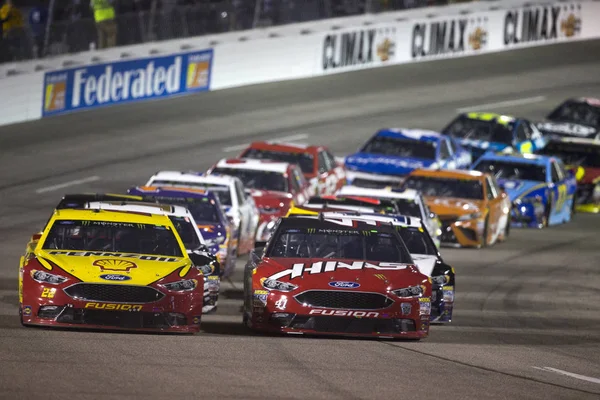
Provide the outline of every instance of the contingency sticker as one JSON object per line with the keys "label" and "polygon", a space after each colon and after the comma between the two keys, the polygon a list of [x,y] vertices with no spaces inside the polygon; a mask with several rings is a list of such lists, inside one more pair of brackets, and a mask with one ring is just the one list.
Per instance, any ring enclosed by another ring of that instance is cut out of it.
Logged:
{"label": "contingency sticker", "polygon": [[446,302],[453,302],[454,300],[454,287],[452,286],[444,286],[443,289],[443,300]]}
{"label": "contingency sticker", "polygon": [[431,302],[429,297],[424,297],[419,299],[420,313],[420,315],[430,315],[431,311]]}

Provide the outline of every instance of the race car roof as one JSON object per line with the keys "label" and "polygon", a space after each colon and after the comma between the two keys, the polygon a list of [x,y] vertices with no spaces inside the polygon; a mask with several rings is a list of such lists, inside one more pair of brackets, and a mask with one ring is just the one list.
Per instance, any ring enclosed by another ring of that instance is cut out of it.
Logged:
{"label": "race car roof", "polygon": [[371,197],[349,196],[312,196],[304,206],[321,205],[334,207],[339,206],[354,206],[374,208],[380,209],[383,208],[395,208],[393,201],[386,199],[376,199]]}
{"label": "race car roof", "polygon": [[120,222],[129,223],[151,224],[156,225],[166,225],[171,226],[172,224],[168,217],[160,214],[142,213],[126,211],[115,211],[83,209],[62,209],[60,210],[55,210],[54,213],[55,218],[61,220],[80,220]]}
{"label": "race car roof", "polygon": [[86,203],[94,201],[140,201],[144,200],[140,196],[125,194],[101,193],[84,193],[82,194],[68,194],[64,196],[55,208],[56,209],[83,209]]}
{"label": "race car roof", "polygon": [[577,99],[575,99],[581,102],[584,102],[591,106],[600,107],[600,99],[596,98],[586,97],[582,97]]}
{"label": "race car roof", "polygon": [[516,118],[512,116],[505,115],[496,113],[484,112],[470,112],[462,114],[467,116],[467,118],[484,121],[491,121],[495,120],[497,122],[501,124],[507,124],[516,120]]}
{"label": "race car roof", "polygon": [[363,230],[368,229],[391,232],[395,230],[392,222],[383,222],[357,218],[348,216],[349,217],[337,218],[325,218],[322,213],[317,216],[307,215],[299,215],[292,217],[287,217],[281,218],[280,228],[306,228],[325,229],[348,230]]}
{"label": "race car roof", "polygon": [[243,150],[242,154],[246,152],[249,149],[255,149],[273,151],[281,152],[298,153],[313,153],[318,152],[318,150],[322,148],[322,146],[301,144],[299,143],[293,143],[274,141],[259,141],[255,142],[252,142],[247,148]]}
{"label": "race car roof", "polygon": [[600,140],[593,138],[566,137],[554,138],[548,138],[548,143],[553,142],[561,143],[579,144],[583,146],[600,146]]}
{"label": "race car roof", "polygon": [[382,137],[387,137],[398,138],[421,141],[432,141],[437,142],[444,136],[438,132],[427,130],[414,129],[402,128],[386,128],[378,131],[375,136]]}
{"label": "race car roof", "polygon": [[533,165],[544,166],[551,162],[555,157],[546,156],[534,154],[520,154],[522,153],[507,154],[499,152],[486,152],[480,158],[477,162],[478,163],[482,160],[491,160],[504,161],[523,164],[528,164]]}
{"label": "race car roof", "polygon": [[[160,171],[153,175],[148,181],[145,186],[173,186],[173,183],[189,186],[202,186],[202,184],[212,184],[228,186],[233,184],[233,183],[237,178],[228,175],[214,174],[207,175],[199,173],[176,171]],[[163,184],[160,181],[169,183]]]}
{"label": "race car roof", "polygon": [[241,159],[221,159],[216,165],[217,168],[223,168],[247,170],[254,170],[259,171],[274,172],[282,174],[286,173],[291,164],[289,163],[267,160],[247,159],[243,158]]}
{"label": "race car roof", "polygon": [[449,178],[471,180],[481,180],[486,174],[479,171],[469,170],[453,170],[441,169],[437,170],[419,169],[415,169],[407,176],[423,176],[428,177]]}
{"label": "race car roof", "polygon": [[395,226],[418,228],[422,227],[421,219],[412,217],[402,216],[392,216],[375,213],[364,213],[358,214],[350,212],[337,212],[323,212],[323,218],[328,219],[332,219],[351,218],[354,220],[364,220],[384,222],[391,222]]}
{"label": "race car roof", "polygon": [[128,193],[141,197],[145,199],[149,197],[159,199],[162,197],[188,198],[212,200],[218,198],[208,189],[193,188],[172,186],[139,186],[128,189]]}
{"label": "race car roof", "polygon": [[142,213],[160,214],[169,216],[184,217],[192,218],[191,213],[188,209],[182,206],[166,204],[142,202],[118,202],[96,201],[94,202],[89,202],[85,204],[84,208],[89,209],[93,209],[117,211],[128,211]]}
{"label": "race car roof", "polygon": [[288,216],[297,215],[317,215],[321,212],[328,211],[350,211],[362,213],[375,213],[376,209],[369,207],[352,206],[340,205],[325,205],[317,204],[311,205],[303,204],[305,205],[292,207],[287,214]]}
{"label": "race car roof", "polygon": [[379,189],[362,187],[349,185],[344,185],[335,195],[340,197],[349,196],[358,196],[382,199],[400,199],[415,200],[418,196],[418,192],[413,189],[406,189],[397,191],[393,191],[390,189]]}

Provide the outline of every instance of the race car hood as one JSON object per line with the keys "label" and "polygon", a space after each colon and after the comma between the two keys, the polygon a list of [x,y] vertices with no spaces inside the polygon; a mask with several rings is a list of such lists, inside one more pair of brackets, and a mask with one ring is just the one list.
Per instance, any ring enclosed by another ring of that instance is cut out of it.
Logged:
{"label": "race car hood", "polygon": [[426,196],[424,198],[432,212],[442,217],[445,216],[457,216],[479,212],[479,211],[483,206],[483,201],[471,200],[449,197],[445,198]]}
{"label": "race car hood", "polygon": [[585,138],[594,137],[598,133],[597,129],[591,126],[569,122],[551,121],[544,121],[536,123],[536,127],[544,134],[550,136],[569,136]]}
{"label": "race car hood", "polygon": [[538,181],[522,180],[500,179],[497,181],[502,185],[503,185],[511,201],[513,201],[519,198],[528,197],[537,195],[540,190],[542,191],[547,185],[546,183]]}
{"label": "race car hood", "polygon": [[420,272],[425,275],[431,277],[434,268],[438,260],[436,256],[431,255],[411,254],[412,257]]}
{"label": "race car hood", "polygon": [[40,263],[47,268],[49,266],[53,269],[55,268],[49,261],[72,276],[84,282],[93,283],[136,285],[148,285],[169,275],[178,269],[182,269],[182,277],[189,269],[192,261],[188,258],[105,252],[94,252],[59,250],[37,250],[35,253]]}
{"label": "race car hood", "polygon": [[361,153],[356,153],[346,157],[345,162],[346,168],[350,170],[371,173],[375,173],[387,175],[404,175],[408,174],[415,169],[433,168],[435,160],[415,158],[407,158],[393,157],[379,154]]}
{"label": "race car hood", "polygon": [[378,262],[353,261],[347,259],[297,258],[265,258],[259,267],[258,276],[291,283],[298,286],[300,290],[313,289],[340,290],[350,290],[354,289],[385,292],[388,288],[395,289],[427,282],[427,278],[419,272],[417,267],[413,264],[384,263]]}

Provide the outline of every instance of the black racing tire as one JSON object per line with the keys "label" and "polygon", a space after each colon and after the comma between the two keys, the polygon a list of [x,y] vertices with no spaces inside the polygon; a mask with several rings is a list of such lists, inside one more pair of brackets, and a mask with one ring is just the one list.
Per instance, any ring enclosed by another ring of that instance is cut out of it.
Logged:
{"label": "black racing tire", "polygon": [[503,240],[506,241],[508,238],[510,234],[511,219],[510,215],[511,215],[512,208],[509,212],[506,227],[505,226],[504,236]]}
{"label": "black racing tire", "polygon": [[488,213],[485,220],[483,234],[482,243],[481,248],[486,247],[488,246],[489,228],[489,215]]}
{"label": "black racing tire", "polygon": [[573,196],[571,208],[571,217],[576,214],[576,199],[577,201],[576,193],[574,193]]}
{"label": "black racing tire", "polygon": [[542,225],[543,228],[546,228],[550,226],[549,219],[550,221],[550,216],[552,208],[552,205],[550,201],[549,201],[544,210],[544,219]]}

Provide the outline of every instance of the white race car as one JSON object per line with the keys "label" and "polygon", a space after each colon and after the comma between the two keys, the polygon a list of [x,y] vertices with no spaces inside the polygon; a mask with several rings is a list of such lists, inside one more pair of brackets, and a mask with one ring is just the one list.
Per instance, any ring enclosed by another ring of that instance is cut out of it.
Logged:
{"label": "white race car", "polygon": [[204,189],[217,194],[225,212],[232,225],[234,234],[233,238],[237,241],[238,254],[245,254],[254,248],[255,238],[259,217],[259,212],[251,195],[245,192],[245,187],[240,179],[232,176],[215,174],[207,175],[200,173],[172,171],[159,171],[147,181],[146,186],[168,186]]}
{"label": "white race car", "polygon": [[[107,202],[96,201],[86,203],[82,208],[96,210],[122,211],[164,215],[171,220],[182,240],[187,251],[196,267],[201,269],[204,275],[204,292],[203,313],[209,313],[215,311],[218,304],[218,298],[220,286],[220,268],[215,255],[211,254],[191,213],[188,209],[182,206],[134,201],[123,201]],[[108,238],[115,241],[122,241],[127,244],[127,237]]]}
{"label": "white race car", "polygon": [[400,211],[402,215],[419,218],[423,221],[437,248],[440,248],[441,238],[441,223],[438,217],[429,210],[420,192],[412,189],[399,190],[370,188],[347,185],[342,187],[336,194],[336,196],[357,196],[378,199],[392,200]]}

